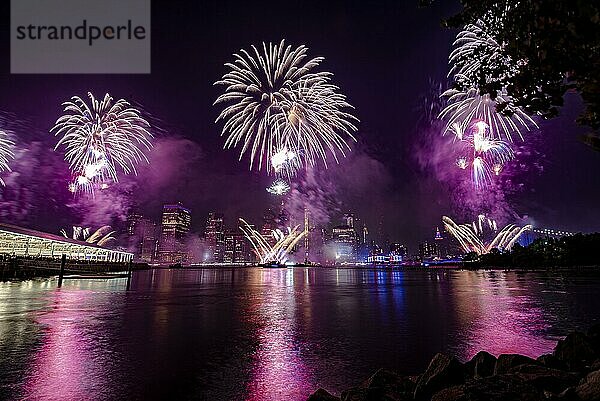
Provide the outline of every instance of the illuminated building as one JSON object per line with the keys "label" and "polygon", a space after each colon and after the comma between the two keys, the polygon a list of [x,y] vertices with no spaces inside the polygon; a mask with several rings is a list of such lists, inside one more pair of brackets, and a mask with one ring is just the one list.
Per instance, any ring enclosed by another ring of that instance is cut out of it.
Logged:
{"label": "illuminated building", "polygon": [[309,213],[308,208],[304,207],[304,230],[306,234],[305,234],[304,238],[305,258],[305,262],[306,264],[309,260],[310,250],[310,232]]}
{"label": "illuminated building", "polygon": [[332,233],[332,242],[334,247],[335,257],[335,264],[348,263],[356,263],[357,259],[356,246],[356,233],[353,227],[346,225],[342,225],[333,228]]}
{"label": "illuminated building", "polygon": [[402,263],[406,257],[407,252],[405,246],[399,243],[395,243],[391,244],[389,256],[390,258],[390,263]]}
{"label": "illuminated building", "polygon": [[175,204],[164,205],[161,224],[161,233],[158,248],[158,261],[162,263],[184,263],[188,261],[187,242],[190,229],[191,219],[191,212],[180,203]]}
{"label": "illuminated building", "polygon": [[439,227],[436,227],[436,232],[434,238],[435,250],[436,254],[435,256],[440,259],[444,258],[448,253],[445,245],[445,241],[441,234]]}
{"label": "illuminated building", "polygon": [[128,262],[133,260],[133,254],[128,252],[116,251],[85,242],[66,238],[65,237],[11,225],[0,223],[0,254],[21,257],[34,257],[60,259],[64,253],[67,259],[85,261]]}
{"label": "illuminated building", "polygon": [[130,245],[130,249],[134,254],[136,259],[146,262],[151,262],[155,260],[156,247],[157,243],[156,232],[156,223],[149,219],[137,213],[133,213],[128,216],[127,223],[127,229]]}
{"label": "illuminated building", "polygon": [[224,255],[223,262],[233,264],[248,263],[252,262],[252,253],[250,245],[242,232],[238,231],[227,232],[224,237]]}
{"label": "illuminated building", "polygon": [[211,212],[208,216],[204,236],[209,249],[208,260],[205,262],[222,263],[225,257],[225,239],[224,216],[222,213]]}
{"label": "illuminated building", "polygon": [[419,245],[419,255],[421,260],[423,261],[427,260],[431,260],[437,257],[438,253],[437,247],[436,243],[425,241]]}

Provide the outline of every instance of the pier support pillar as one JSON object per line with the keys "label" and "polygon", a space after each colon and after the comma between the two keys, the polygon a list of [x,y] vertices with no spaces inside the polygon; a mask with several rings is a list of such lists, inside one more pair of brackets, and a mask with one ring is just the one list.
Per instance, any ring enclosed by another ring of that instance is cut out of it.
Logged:
{"label": "pier support pillar", "polygon": [[66,255],[64,254],[62,254],[61,260],[61,264],[59,276],[58,287],[60,288],[62,285],[63,278],[66,261]]}

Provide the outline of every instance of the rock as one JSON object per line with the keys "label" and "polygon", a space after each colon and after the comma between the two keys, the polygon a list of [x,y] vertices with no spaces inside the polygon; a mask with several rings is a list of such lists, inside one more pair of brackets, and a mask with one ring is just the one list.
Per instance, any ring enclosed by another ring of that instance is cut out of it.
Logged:
{"label": "rock", "polygon": [[495,375],[507,373],[511,369],[517,366],[525,364],[536,364],[537,362],[533,359],[522,355],[516,354],[502,354],[498,356],[494,372]]}
{"label": "rock", "polygon": [[431,401],[459,401],[466,400],[464,391],[465,387],[463,384],[459,386],[453,386],[442,390],[436,393],[432,396]]}
{"label": "rock", "polygon": [[600,369],[590,373],[583,379],[581,381],[575,390],[577,395],[580,399],[584,401],[593,400],[600,400]]}
{"label": "rock", "polygon": [[580,332],[572,332],[563,340],[558,341],[553,354],[555,357],[566,365],[568,369],[578,371],[584,369],[586,365],[590,365],[596,358],[596,354],[588,336]]}
{"label": "rock", "polygon": [[317,390],[312,394],[308,397],[307,401],[340,401],[340,398],[334,396],[325,390],[321,388]]}
{"label": "rock", "polygon": [[414,392],[415,384],[410,378],[402,376],[392,371],[384,369],[380,369],[368,379],[366,383],[366,387],[371,388],[381,388],[386,394],[390,394],[396,398],[400,398],[405,394],[411,394]]}
{"label": "rock", "polygon": [[589,372],[593,371],[600,370],[600,359],[596,359],[590,366]]}
{"label": "rock", "polygon": [[597,355],[600,355],[600,323],[599,323],[590,327],[586,333]]}
{"label": "rock", "polygon": [[580,400],[577,395],[574,387],[569,387],[557,395],[552,395],[548,397],[547,397],[549,401],[580,401]]}
{"label": "rock", "polygon": [[517,377],[510,375],[500,375],[477,379],[470,379],[463,385],[450,387],[440,391],[432,396],[431,401],[540,401],[545,400],[543,393],[534,387],[524,382]]}
{"label": "rock", "polygon": [[396,401],[395,399],[388,396],[379,388],[365,388],[361,387],[359,388],[354,388],[347,390],[343,391],[341,395],[341,401]]}
{"label": "rock", "polygon": [[546,390],[555,393],[560,393],[570,386],[574,386],[580,380],[576,374],[567,372],[538,365],[525,364],[514,367],[509,372],[519,378],[524,382],[533,386],[540,390]]}
{"label": "rock", "polygon": [[414,397],[417,400],[429,399],[435,393],[447,387],[464,383],[466,372],[464,367],[459,361],[444,354],[437,353],[431,361],[426,371],[420,376],[415,388]]}
{"label": "rock", "polygon": [[475,378],[479,378],[488,377],[494,374],[495,366],[497,361],[496,357],[485,351],[480,351],[469,361],[465,363],[465,367],[468,372],[469,376]]}
{"label": "rock", "polygon": [[550,368],[562,370],[566,370],[567,368],[565,364],[552,354],[544,354],[537,358],[536,361],[542,365]]}

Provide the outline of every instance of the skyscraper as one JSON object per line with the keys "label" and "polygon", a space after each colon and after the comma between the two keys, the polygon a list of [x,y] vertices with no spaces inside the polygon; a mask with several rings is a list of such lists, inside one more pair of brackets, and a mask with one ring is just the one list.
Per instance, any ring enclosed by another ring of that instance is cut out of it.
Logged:
{"label": "skyscraper", "polygon": [[353,227],[346,225],[342,225],[333,228],[332,232],[333,236],[332,241],[334,246],[335,256],[335,264],[344,263],[356,263],[357,257],[357,251],[356,247],[357,243],[356,238],[356,232]]}
{"label": "skyscraper", "polygon": [[158,248],[158,260],[162,263],[184,263],[188,261],[188,254],[186,245],[191,223],[191,211],[183,206],[181,203],[164,205],[161,224],[161,233]]}
{"label": "skyscraper", "polygon": [[237,230],[238,231],[230,231],[225,234],[224,239],[224,254],[223,263],[247,263],[251,262],[251,254],[250,245],[241,231]]}
{"label": "skyscraper", "polygon": [[208,258],[205,262],[216,263],[220,263],[224,262],[225,252],[225,240],[224,215],[221,213],[210,212],[208,215],[204,236],[209,249]]}
{"label": "skyscraper", "polygon": [[130,251],[134,253],[134,257],[139,260],[146,262],[153,262],[155,259],[156,245],[157,241],[156,236],[156,226],[155,222],[138,213],[132,213],[128,216],[127,223],[127,228],[129,239]]}

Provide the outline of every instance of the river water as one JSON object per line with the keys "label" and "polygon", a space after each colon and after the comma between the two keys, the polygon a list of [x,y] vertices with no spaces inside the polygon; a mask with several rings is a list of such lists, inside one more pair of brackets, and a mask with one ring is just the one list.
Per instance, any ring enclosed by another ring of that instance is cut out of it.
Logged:
{"label": "river water", "polygon": [[578,274],[450,271],[445,270],[407,271],[392,269],[346,269],[298,268],[290,269],[223,269],[160,270],[135,272],[128,292],[125,279],[99,280],[67,280],[59,290],[55,279],[0,283],[0,400],[229,400],[234,401],[303,400],[319,386],[336,393],[360,382],[381,366],[407,374],[422,372],[435,352],[448,352],[465,361],[482,348],[494,354],[515,352],[535,357],[552,350],[557,340],[571,330],[584,328],[600,320],[600,275]]}

